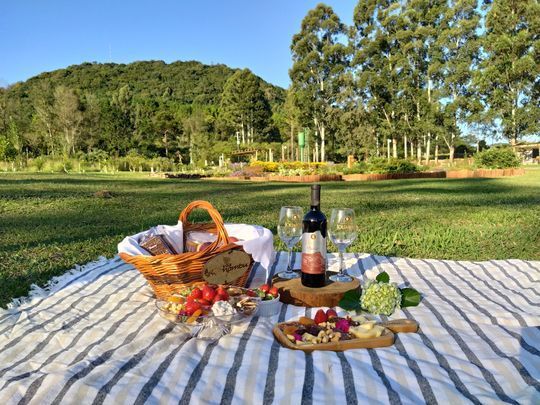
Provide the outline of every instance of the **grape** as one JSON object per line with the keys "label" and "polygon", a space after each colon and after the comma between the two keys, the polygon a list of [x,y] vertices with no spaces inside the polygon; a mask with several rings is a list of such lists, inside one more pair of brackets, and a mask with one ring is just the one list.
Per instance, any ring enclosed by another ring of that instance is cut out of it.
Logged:
{"label": "grape", "polygon": [[401,292],[395,283],[386,283],[369,280],[365,285],[362,291],[360,302],[362,309],[374,314],[378,314],[391,315],[395,310],[400,308],[401,298]]}

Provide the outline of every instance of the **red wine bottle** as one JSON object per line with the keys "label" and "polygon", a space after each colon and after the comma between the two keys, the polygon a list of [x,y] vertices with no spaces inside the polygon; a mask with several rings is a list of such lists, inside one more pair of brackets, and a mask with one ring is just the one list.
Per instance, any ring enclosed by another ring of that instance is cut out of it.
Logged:
{"label": "red wine bottle", "polygon": [[326,261],[327,247],[326,243],[327,231],[327,221],[325,216],[320,210],[320,185],[312,185],[311,190],[311,208],[304,217],[303,222],[302,247],[301,282],[304,286],[314,288],[324,287],[326,279]]}

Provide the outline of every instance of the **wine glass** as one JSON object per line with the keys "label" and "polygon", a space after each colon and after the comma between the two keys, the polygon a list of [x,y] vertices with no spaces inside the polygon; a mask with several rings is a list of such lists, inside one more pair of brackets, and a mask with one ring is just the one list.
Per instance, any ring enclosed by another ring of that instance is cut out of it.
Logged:
{"label": "wine glass", "polygon": [[291,256],[293,247],[298,243],[302,235],[302,225],[303,211],[301,207],[293,206],[286,206],[281,207],[278,228],[278,234],[280,238],[287,247],[288,251],[288,261],[287,270],[282,272],[278,273],[278,277],[285,279],[291,279],[299,277],[299,274],[294,272],[291,267]]}
{"label": "wine glass", "polygon": [[357,236],[357,229],[355,221],[355,213],[353,209],[347,208],[339,208],[337,209],[332,209],[328,230],[329,236],[333,244],[338,248],[340,269],[338,273],[329,277],[330,280],[337,282],[349,282],[354,281],[352,277],[348,275],[344,265],[343,254],[348,246],[353,243]]}

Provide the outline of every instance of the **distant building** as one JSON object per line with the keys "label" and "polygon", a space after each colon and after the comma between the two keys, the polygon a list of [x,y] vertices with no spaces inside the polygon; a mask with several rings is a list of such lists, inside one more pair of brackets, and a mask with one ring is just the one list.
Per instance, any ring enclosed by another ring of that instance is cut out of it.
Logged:
{"label": "distant building", "polygon": [[515,145],[514,149],[521,158],[523,163],[540,163],[540,143],[530,143],[522,142]]}

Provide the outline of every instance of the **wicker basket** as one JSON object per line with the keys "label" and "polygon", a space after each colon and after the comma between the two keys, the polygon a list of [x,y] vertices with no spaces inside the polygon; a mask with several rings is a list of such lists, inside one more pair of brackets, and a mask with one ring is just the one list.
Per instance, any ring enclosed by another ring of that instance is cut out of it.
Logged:
{"label": "wicker basket", "polygon": [[[242,246],[237,245],[230,241],[221,216],[217,210],[207,201],[194,201],[183,210],[179,218],[183,225],[184,243],[187,232],[203,230],[217,235],[217,239],[207,249],[197,252],[188,252],[175,255],[163,254],[154,256],[132,255],[125,253],[120,253],[121,259],[131,264],[142,273],[153,289],[158,299],[165,299],[174,293],[179,292],[188,285],[204,281],[202,277],[202,270],[206,262],[217,255],[230,250],[243,250]],[[189,223],[188,216],[195,209],[205,209],[209,214],[214,223]],[[254,264],[252,259],[248,270],[231,284],[244,287]]]}

